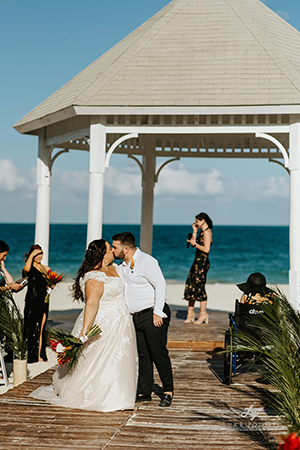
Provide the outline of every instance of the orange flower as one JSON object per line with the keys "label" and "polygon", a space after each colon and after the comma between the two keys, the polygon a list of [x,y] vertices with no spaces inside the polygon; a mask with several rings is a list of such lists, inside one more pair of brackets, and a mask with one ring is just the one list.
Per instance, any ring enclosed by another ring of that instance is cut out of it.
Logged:
{"label": "orange flower", "polygon": [[281,437],[281,438],[284,442],[278,446],[278,450],[300,450],[300,439],[296,432],[294,432],[289,435],[285,437]]}
{"label": "orange flower", "polygon": [[50,342],[52,350],[56,351],[57,346],[59,343],[62,344],[62,341],[58,341],[56,340],[50,339]]}
{"label": "orange flower", "polygon": [[[60,329],[52,329],[50,333],[51,333],[51,346],[55,351],[57,355],[57,360],[60,366],[66,365],[70,371],[76,366],[78,359],[80,353],[81,353],[84,343],[80,338],[74,336],[70,333],[64,331]],[[86,338],[89,339],[94,337],[100,334],[101,330],[98,325],[94,325],[86,334]]]}
{"label": "orange flower", "polygon": [[46,281],[46,284],[47,288],[52,288],[47,290],[47,293],[44,301],[45,303],[49,303],[51,290],[52,289],[56,286],[56,284],[63,280],[63,274],[59,275],[58,274],[58,273],[49,269],[48,271],[43,273],[43,276]]}

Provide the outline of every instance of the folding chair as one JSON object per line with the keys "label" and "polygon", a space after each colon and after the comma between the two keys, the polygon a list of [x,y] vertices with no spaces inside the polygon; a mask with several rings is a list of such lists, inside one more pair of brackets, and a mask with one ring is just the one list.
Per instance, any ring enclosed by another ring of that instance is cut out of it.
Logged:
{"label": "folding chair", "polygon": [[0,342],[0,385],[3,385],[8,386],[8,381],[6,368],[4,358],[5,355],[6,357],[6,353],[4,352]]}

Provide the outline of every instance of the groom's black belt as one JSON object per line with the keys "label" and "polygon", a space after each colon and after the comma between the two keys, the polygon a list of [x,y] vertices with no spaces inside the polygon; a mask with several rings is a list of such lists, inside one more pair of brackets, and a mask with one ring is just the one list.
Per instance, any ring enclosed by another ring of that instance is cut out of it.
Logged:
{"label": "groom's black belt", "polygon": [[142,315],[145,313],[149,312],[149,311],[154,309],[154,307],[151,307],[147,308],[143,310],[133,313],[131,314],[135,317]]}

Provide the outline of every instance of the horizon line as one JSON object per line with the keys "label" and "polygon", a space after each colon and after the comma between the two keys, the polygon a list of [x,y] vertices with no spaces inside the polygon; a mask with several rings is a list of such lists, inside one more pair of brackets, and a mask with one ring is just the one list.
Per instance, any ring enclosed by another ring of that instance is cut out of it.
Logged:
{"label": "horizon line", "polygon": [[[220,223],[216,224],[214,223],[213,227],[223,226],[228,227],[238,226],[249,227],[289,227],[289,224],[275,224],[277,225],[271,224],[222,224]],[[0,222],[0,225],[35,225],[35,222]],[[103,225],[112,226],[118,225],[125,226],[141,226],[141,223],[103,223]],[[87,226],[87,223],[82,223],[78,222],[70,223],[50,222],[49,226],[50,225],[80,225]],[[191,226],[191,223],[183,224],[162,224],[156,223],[152,226]]]}

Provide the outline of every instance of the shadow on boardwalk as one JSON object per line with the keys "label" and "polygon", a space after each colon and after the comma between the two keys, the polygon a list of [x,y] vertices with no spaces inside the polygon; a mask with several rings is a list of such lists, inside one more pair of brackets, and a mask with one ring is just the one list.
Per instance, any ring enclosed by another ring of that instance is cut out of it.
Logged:
{"label": "shadow on boardwalk", "polygon": [[279,436],[286,432],[275,412],[268,408],[266,401],[270,387],[260,383],[258,374],[253,370],[239,374],[231,386],[223,385],[223,357],[216,352],[195,350],[190,348],[188,342],[202,335],[207,336],[227,322],[227,315],[216,317],[216,322],[203,327],[186,326],[181,318],[174,321],[169,335],[178,342],[178,335],[182,336],[182,341],[186,348],[171,348],[170,353],[174,371],[175,395],[171,408],[159,408],[159,380],[155,374],[156,387],[152,402],[138,404],[134,411],[121,411],[113,413],[104,413],[55,407],[45,403],[28,397],[28,394],[41,385],[50,384],[54,368],[0,396],[1,419],[0,424],[0,449],[47,449],[55,450],[60,448],[65,450],[88,449],[164,449],[218,450],[223,447],[229,450],[252,449],[276,449]]}

